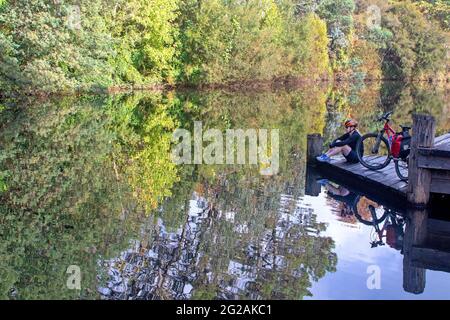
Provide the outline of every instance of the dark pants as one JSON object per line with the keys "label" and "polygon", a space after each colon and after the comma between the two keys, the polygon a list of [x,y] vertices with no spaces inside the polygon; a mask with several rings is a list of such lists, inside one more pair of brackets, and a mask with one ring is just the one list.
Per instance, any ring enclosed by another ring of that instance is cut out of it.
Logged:
{"label": "dark pants", "polygon": [[359,161],[357,154],[354,150],[351,150],[348,155],[344,156],[345,157],[347,162],[354,163],[358,163]]}

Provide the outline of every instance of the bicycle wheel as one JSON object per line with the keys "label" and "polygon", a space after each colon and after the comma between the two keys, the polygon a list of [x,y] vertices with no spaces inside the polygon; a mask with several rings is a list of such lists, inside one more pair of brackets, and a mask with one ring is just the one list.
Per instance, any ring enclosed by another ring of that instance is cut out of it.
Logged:
{"label": "bicycle wheel", "polygon": [[369,204],[368,209],[370,213],[370,217],[369,218],[367,213],[364,216],[357,211],[355,211],[355,215],[359,222],[369,226],[374,226],[379,224],[384,221],[387,217],[388,216],[388,212],[383,208],[382,207],[376,208],[370,205]]}
{"label": "bicycle wheel", "polygon": [[394,161],[395,163],[395,169],[398,177],[403,181],[407,182],[408,180],[408,169],[409,157],[404,160],[400,159]]}
{"label": "bicycle wheel", "polygon": [[[372,170],[379,170],[384,168],[390,163],[391,159],[389,144],[386,138],[382,137],[378,138],[378,133],[369,133],[362,136],[357,145],[357,153],[360,163],[365,167]],[[363,152],[361,155],[361,151]]]}

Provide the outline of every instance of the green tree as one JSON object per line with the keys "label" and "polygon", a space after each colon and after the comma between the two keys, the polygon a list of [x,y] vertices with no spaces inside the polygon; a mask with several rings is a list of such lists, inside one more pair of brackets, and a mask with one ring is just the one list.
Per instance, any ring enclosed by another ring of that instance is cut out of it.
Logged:
{"label": "green tree", "polygon": [[112,43],[101,15],[102,11],[109,9],[108,2],[102,0],[74,2],[67,0],[57,2],[46,0],[34,0],[30,1],[21,0],[17,1],[8,1],[0,10],[0,49],[5,56],[2,60],[1,82],[7,84],[7,88],[19,90],[56,92],[57,91],[110,86],[112,71],[107,61],[111,53]]}
{"label": "green tree", "polygon": [[330,38],[329,49],[330,47],[330,55],[335,65],[335,69],[341,65],[345,65],[347,61],[347,54],[350,47],[350,38],[353,31],[353,13],[355,9],[355,4],[353,0],[324,0],[320,2],[317,11],[318,15],[327,22],[328,34]]}
{"label": "green tree", "polygon": [[112,60],[116,82],[133,83],[159,83],[166,81],[170,83],[174,83],[174,61],[175,49],[174,42],[178,32],[173,22],[177,16],[178,1],[166,0],[134,0],[130,1],[120,0],[115,0],[115,6],[108,18],[108,25],[114,40],[116,54]]}
{"label": "green tree", "polygon": [[419,78],[437,73],[443,70],[446,59],[445,36],[433,23],[427,20],[414,4],[409,1],[404,1],[399,3],[395,3],[387,12],[382,21],[383,25],[392,32],[393,36],[389,44],[384,62],[384,71],[386,76],[404,79],[408,79]]}

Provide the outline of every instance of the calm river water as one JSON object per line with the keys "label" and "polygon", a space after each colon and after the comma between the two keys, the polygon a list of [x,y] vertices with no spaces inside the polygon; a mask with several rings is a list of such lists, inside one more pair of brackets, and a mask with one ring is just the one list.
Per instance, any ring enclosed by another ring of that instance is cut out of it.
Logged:
{"label": "calm river water", "polygon": [[[361,87],[339,88],[304,88],[233,92],[224,91],[145,93],[104,96],[66,97],[43,100],[24,99],[3,101],[0,105],[0,296],[5,299],[309,299],[405,299],[450,298],[450,273],[426,270],[426,286],[422,294],[411,294],[403,288],[403,240],[407,218],[405,213],[350,190],[342,197],[336,197],[337,183],[324,181],[319,195],[305,195],[306,171],[306,134],[323,133],[327,142],[343,132],[341,123],[350,115],[359,120],[361,133],[376,129],[375,117],[388,110],[394,110],[393,125],[410,124],[412,112],[432,113],[437,121],[437,134],[448,132],[450,127],[448,91],[387,83]],[[276,175],[261,175],[264,164],[175,164],[171,159],[172,136],[175,129],[181,128],[193,133],[195,121],[200,121],[204,130],[255,129],[279,130],[279,167]],[[385,236],[380,239],[371,221],[369,206],[375,209]]]}

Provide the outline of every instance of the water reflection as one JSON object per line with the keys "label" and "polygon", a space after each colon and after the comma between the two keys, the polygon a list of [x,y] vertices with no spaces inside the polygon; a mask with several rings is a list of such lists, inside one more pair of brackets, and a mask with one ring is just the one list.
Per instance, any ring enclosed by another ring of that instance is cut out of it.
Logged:
{"label": "water reflection", "polygon": [[[314,209],[304,205],[301,199],[295,199],[291,194],[282,194],[279,200],[279,210],[275,216],[267,216],[272,222],[267,221],[266,226],[260,234],[251,234],[252,222],[239,223],[236,218],[237,212],[224,212],[216,208],[203,197],[195,193],[190,201],[185,223],[176,230],[169,232],[164,225],[163,219],[159,218],[154,228],[150,246],[143,246],[141,241],[135,243],[134,247],[124,252],[117,258],[103,262],[109,271],[105,287],[100,288],[103,298],[110,299],[178,299],[201,298],[236,299],[290,299],[299,298],[307,293],[311,278],[316,281],[328,271],[334,271],[336,256],[330,251],[333,241],[329,238],[320,236],[324,226],[315,221]],[[228,225],[230,233],[220,235],[213,231],[220,225]],[[216,254],[206,254],[205,246],[215,250]],[[224,241],[229,248],[223,248]],[[229,257],[223,260],[223,255]],[[272,223],[272,227],[267,226]]]}
{"label": "water reflection", "polygon": [[343,221],[352,224],[360,223],[374,227],[374,232],[370,234],[372,238],[370,244],[372,249],[386,244],[397,250],[403,251],[403,244],[405,221],[404,216],[387,207],[384,207],[355,192],[349,190],[341,185],[335,185],[327,179],[322,179],[317,182],[323,186],[326,191],[327,198],[335,200],[336,213],[339,221]]}
{"label": "water reflection", "polygon": [[[361,194],[354,197],[332,182],[336,190],[312,183],[305,164],[306,134],[325,131],[327,137],[334,136],[341,120],[351,111],[360,120],[363,132],[370,129],[369,117],[385,108],[409,108],[395,114],[401,117],[433,101],[430,111],[439,118],[438,131],[448,130],[448,99],[437,91],[404,88],[399,98],[379,102],[379,89],[364,88],[357,99],[349,98],[346,90],[315,87],[292,90],[235,93],[219,92],[166,92],[112,96],[66,97],[51,100],[7,101],[0,104],[0,297],[6,299],[100,299],[281,299],[322,298],[324,287],[328,285],[335,293],[331,298],[367,298],[365,262],[378,263],[386,270],[394,269],[392,284],[401,276],[403,255],[389,247],[391,230],[399,233],[402,223],[406,223],[404,239],[408,239],[408,220],[402,211],[402,205],[394,201],[386,204]],[[174,166],[169,155],[171,134],[176,126],[190,130],[195,120],[203,122],[205,129],[250,128],[280,128],[280,174],[272,177],[261,177],[257,166],[196,165]],[[434,275],[428,271],[425,296],[448,297],[447,292],[440,291],[441,285],[450,285],[447,274]],[[70,290],[66,284],[69,265],[78,265],[82,272],[82,290]],[[392,209],[396,217],[388,215],[378,224],[381,240],[370,223],[372,214],[369,204],[383,218],[385,208]],[[404,255],[410,257],[414,268],[430,266],[430,261],[417,261],[417,251],[404,249]],[[442,250],[446,249],[440,230],[426,237]],[[362,285],[362,290],[342,293],[337,288],[350,288]],[[387,293],[392,298],[402,297],[402,293],[393,289]],[[388,243],[369,249],[372,241]],[[383,102],[392,100],[400,105],[384,106]],[[434,268],[444,270],[442,263],[435,262]],[[352,274],[343,285],[339,279]],[[357,208],[350,203],[359,197]],[[381,252],[390,258],[379,260]],[[421,273],[412,271],[414,278]]]}
{"label": "water reflection", "polygon": [[[368,194],[348,186],[339,185],[339,183],[347,183],[343,180],[331,181],[322,177],[322,173],[309,168],[307,184],[321,185],[325,192],[312,194],[313,197],[323,197],[333,208],[333,213],[338,221],[353,227],[362,226],[364,230],[359,236],[350,236],[353,240],[362,243],[363,247],[354,243],[353,252],[351,247],[344,249],[345,253],[338,253],[338,257],[347,260],[346,256],[367,250],[363,255],[358,258],[357,264],[362,265],[380,267],[381,272],[389,275],[383,279],[388,278],[387,288],[380,288],[379,296],[373,290],[358,288],[359,298],[413,298],[408,293],[426,295],[422,298],[450,298],[447,289],[450,278],[448,274],[444,275],[440,272],[450,272],[450,258],[448,240],[450,236],[450,222],[436,216],[434,212],[441,213],[443,203],[434,206],[433,211],[425,210],[410,209],[405,206],[396,206],[387,198],[380,198],[377,192]],[[427,269],[432,285],[432,290],[426,290]],[[333,235],[339,249],[339,236]],[[314,291],[316,298],[323,298],[320,293]],[[339,290],[339,296],[332,296],[348,298]],[[337,265],[337,272],[346,272]],[[319,288],[325,285],[327,281],[315,286]],[[354,273],[355,266],[343,268],[350,269]],[[404,291],[400,292],[399,280]],[[338,286],[339,281],[335,280],[334,286]],[[309,186],[309,190],[314,190],[315,186]],[[383,249],[379,254],[374,251]],[[364,249],[364,242],[369,249]],[[356,262],[354,256],[350,261]],[[437,279],[443,283],[436,284]],[[393,250],[399,253],[394,255]],[[396,282],[398,286],[392,286]]]}

